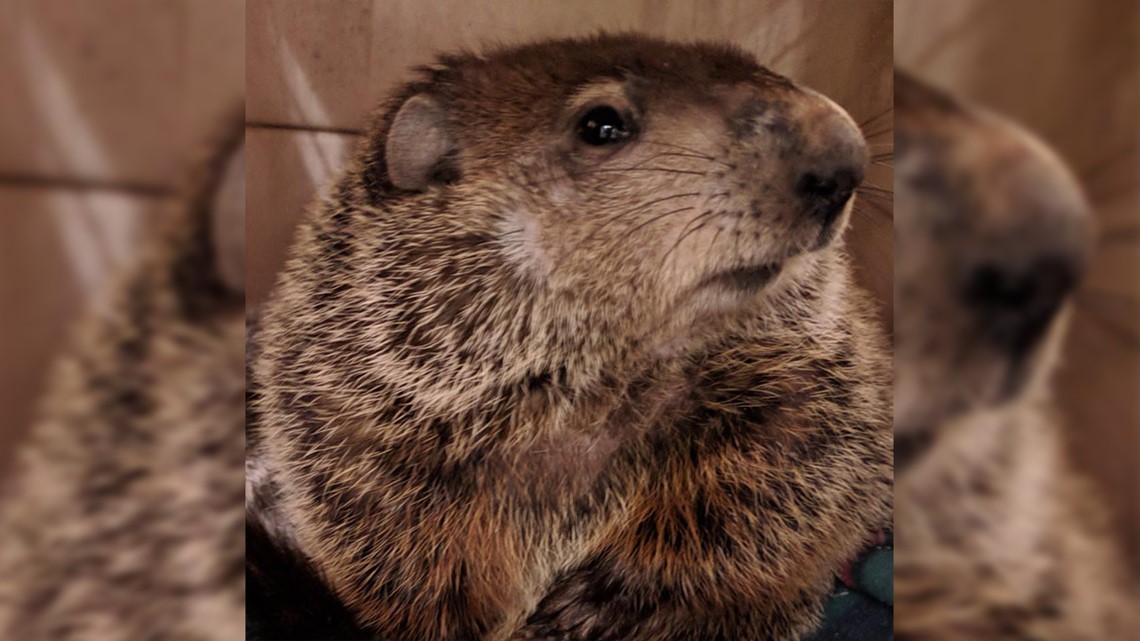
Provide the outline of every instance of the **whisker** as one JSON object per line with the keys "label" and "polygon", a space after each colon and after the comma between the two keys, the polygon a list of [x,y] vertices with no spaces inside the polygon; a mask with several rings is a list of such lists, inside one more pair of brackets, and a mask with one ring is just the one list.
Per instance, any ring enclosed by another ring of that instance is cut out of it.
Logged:
{"label": "whisker", "polygon": [[612,223],[621,218],[629,215],[640,210],[660,203],[679,198],[699,196],[699,192],[687,192],[689,193],[675,194],[655,199],[637,205],[632,208],[621,211],[609,217],[592,231],[585,241],[590,241],[594,239],[597,233]]}
{"label": "whisker", "polygon": [[629,233],[631,235],[656,222],[671,215],[685,211],[696,209],[696,206],[687,206],[689,207],[680,208],[659,214],[650,219],[639,224],[632,229]]}
{"label": "whisker", "polygon": [[863,134],[865,139],[869,140],[873,138],[887,134],[892,133],[894,129],[892,124],[885,128],[878,130],[874,132],[866,132]]}
{"label": "whisker", "polygon": [[686,228],[698,221],[704,221],[687,231],[682,230],[682,233],[665,254],[655,273],[660,274],[671,257],[685,239],[697,231],[707,226],[708,222],[708,218],[720,214],[718,210],[709,210],[696,217],[687,224]]}
{"label": "whisker", "polygon": [[[1108,318],[1106,314],[1096,310],[1094,305],[1087,304],[1083,305],[1077,305],[1077,310],[1083,313],[1108,333],[1123,341],[1130,347],[1135,350],[1140,350],[1140,336],[1135,333],[1127,327]],[[1078,293],[1078,300],[1082,302],[1088,303],[1089,299],[1083,298]]]}
{"label": "whisker", "polygon": [[857,193],[858,199],[857,197],[856,202],[864,201],[878,205],[885,208],[893,208],[893,197],[889,195],[872,192],[866,192],[862,193]]}
{"label": "whisker", "polygon": [[671,143],[654,140],[643,139],[639,141],[642,144],[655,145],[672,148],[703,157],[709,160],[713,160],[717,158],[711,155],[705,154],[696,149],[675,143]]}
{"label": "whisker", "polygon": [[681,145],[650,140],[642,140],[640,144],[655,145],[679,150],[679,152],[673,152],[673,155],[684,157],[691,157],[717,163],[730,168],[735,168],[735,166],[715,156],[703,153],[698,150]]}
{"label": "whisker", "polygon": [[893,209],[893,192],[882,191],[882,192],[872,190],[862,191],[856,190],[856,203],[861,200],[876,204],[886,209]]}
{"label": "whisker", "polygon": [[1091,182],[1094,174],[1099,174],[1106,169],[1118,163],[1122,160],[1136,153],[1140,143],[1133,141],[1111,152],[1091,166],[1081,169],[1078,173],[1078,177],[1087,184]]}
{"label": "whisker", "polygon": [[702,160],[710,162],[717,162],[731,168],[736,168],[733,166],[718,160],[694,154],[679,152],[659,152],[632,166],[631,169],[635,168],[639,168],[648,163],[655,161],[664,157],[678,157],[693,158],[698,160]]}
{"label": "whisker", "polygon": [[1101,234],[1098,242],[1102,245],[1121,243],[1133,242],[1140,239],[1140,227],[1129,227],[1120,229],[1111,229]]}
{"label": "whisker", "polygon": [[[654,223],[676,214],[696,209],[696,206],[687,206],[689,207],[680,208],[662,213],[638,225],[626,235],[631,236],[635,233]],[[614,252],[624,247],[624,243],[619,242],[615,242],[604,255],[606,258]]]}
{"label": "whisker", "polygon": [[882,186],[864,182],[857,187],[856,191],[864,190],[885,193],[893,194],[893,188],[887,188]]}
{"label": "whisker", "polygon": [[[869,199],[856,199],[852,212],[859,213],[866,213],[882,217],[888,219],[893,219],[893,207],[888,207]],[[864,204],[868,205],[870,209],[863,207]]]}
{"label": "whisker", "polygon": [[886,109],[868,118],[862,122],[858,124],[858,128],[862,129],[866,126],[879,118],[883,117],[893,112],[893,105]]}
{"label": "whisker", "polygon": [[883,198],[889,200],[893,200],[894,191],[883,188],[879,188],[877,189],[869,187],[857,187],[855,190],[855,194],[862,196]]}
{"label": "whisker", "polygon": [[642,167],[634,166],[630,167],[603,168],[591,170],[582,174],[613,173],[633,171],[658,171],[663,173],[682,174],[704,176],[710,173],[706,171],[684,170],[670,168],[656,167]]}
{"label": "whisker", "polygon": [[1089,192],[1089,198],[1092,203],[1098,206],[1102,206],[1114,202],[1118,199],[1135,194],[1138,186],[1136,183],[1127,183],[1122,185],[1110,186],[1100,190]]}
{"label": "whisker", "polygon": [[1080,290],[1078,295],[1088,295],[1116,302],[1131,304],[1140,304],[1140,294],[1132,294],[1125,292],[1114,291],[1095,287],[1087,287]]}
{"label": "whisker", "polygon": [[633,171],[646,172],[657,172],[673,174],[685,174],[703,176],[709,175],[707,171],[684,170],[662,167],[642,167],[635,166],[631,167],[615,167],[590,169],[577,172],[572,176],[565,174],[550,177],[545,179],[526,182],[525,185],[529,187],[535,187],[543,185],[550,182],[565,180],[603,173],[617,173]]}

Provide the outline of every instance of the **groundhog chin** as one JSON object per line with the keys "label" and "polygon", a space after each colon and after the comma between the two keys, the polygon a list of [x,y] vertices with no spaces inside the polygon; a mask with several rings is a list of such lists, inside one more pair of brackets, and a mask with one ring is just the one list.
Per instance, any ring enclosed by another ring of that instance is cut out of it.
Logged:
{"label": "groundhog chin", "polygon": [[783,268],[783,262],[771,263],[733,268],[706,276],[697,286],[699,289],[713,288],[731,291],[736,290],[745,295],[752,294],[761,290],[780,274]]}
{"label": "groundhog chin", "polygon": [[768,307],[778,304],[787,297],[781,296],[811,272],[824,252],[815,251],[802,253],[776,261],[749,264],[717,271],[705,276],[682,297],[682,304],[688,307],[697,323],[702,319],[715,324],[717,319],[728,320],[754,317]]}

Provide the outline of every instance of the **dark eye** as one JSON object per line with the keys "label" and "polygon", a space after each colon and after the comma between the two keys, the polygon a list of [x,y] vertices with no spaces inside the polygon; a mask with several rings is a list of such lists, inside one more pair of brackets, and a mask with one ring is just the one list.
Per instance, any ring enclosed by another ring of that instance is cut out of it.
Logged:
{"label": "dark eye", "polygon": [[631,133],[625,120],[617,110],[612,107],[603,105],[592,108],[583,116],[579,123],[578,135],[581,140],[589,145],[598,146],[620,143],[629,138]]}

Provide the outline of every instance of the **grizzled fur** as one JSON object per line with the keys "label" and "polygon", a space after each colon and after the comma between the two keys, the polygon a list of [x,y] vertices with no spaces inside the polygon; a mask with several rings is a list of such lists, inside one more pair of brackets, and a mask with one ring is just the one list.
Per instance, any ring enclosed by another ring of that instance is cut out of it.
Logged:
{"label": "grizzled fur", "polygon": [[[621,36],[557,42],[441,59],[388,103],[344,176],[300,227],[291,258],[262,317],[251,374],[249,510],[258,527],[299,552],[372,635],[385,639],[792,639],[814,627],[838,566],[890,521],[890,369],[866,302],[851,283],[838,239],[849,212],[823,226],[799,207],[792,191],[796,168],[832,144],[827,127],[855,127],[830,101],[769,72],[736,49]],[[451,140],[422,190],[398,190],[391,177],[389,134],[406,104],[435,105],[446,116],[429,137]],[[581,113],[601,102],[627,112],[637,133],[629,144],[602,148],[579,144],[574,131]]]}
{"label": "grizzled fur", "polygon": [[895,365],[896,470],[897,474],[895,616],[897,638],[922,641],[1128,639],[1137,630],[1126,621],[1119,566],[1094,497],[1067,465],[1059,424],[1049,400],[1047,382],[1064,329],[1063,308],[1015,331],[978,312],[963,294],[972,273],[988,265],[1017,274],[1039,269],[1037,286],[1050,286],[1050,268],[1069,280],[1077,278],[1091,246],[1091,220],[1076,184],[1052,153],[1009,123],[974,109],[901,73],[896,76]]}
{"label": "grizzled fur", "polygon": [[240,119],[234,119],[225,138],[193,182],[189,199],[167,218],[164,231],[135,266],[119,278],[104,312],[92,310],[77,328],[73,346],[55,367],[40,421],[34,426],[0,504],[0,638],[34,640],[234,639],[242,636],[243,578],[242,459],[243,455],[243,295],[220,272],[215,247],[215,195],[242,135]]}

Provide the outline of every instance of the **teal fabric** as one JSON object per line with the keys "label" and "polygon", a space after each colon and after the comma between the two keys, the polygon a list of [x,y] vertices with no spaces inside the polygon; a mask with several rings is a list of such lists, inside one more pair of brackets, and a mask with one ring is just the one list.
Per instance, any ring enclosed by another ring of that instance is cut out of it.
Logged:
{"label": "teal fabric", "polygon": [[886,546],[874,549],[855,565],[853,569],[853,577],[858,590],[887,605],[893,605],[893,549]]}
{"label": "teal fabric", "polygon": [[893,639],[893,548],[888,544],[870,549],[851,567],[852,586],[837,580],[835,590],[826,604],[821,627],[809,637],[809,641],[888,641]]}

